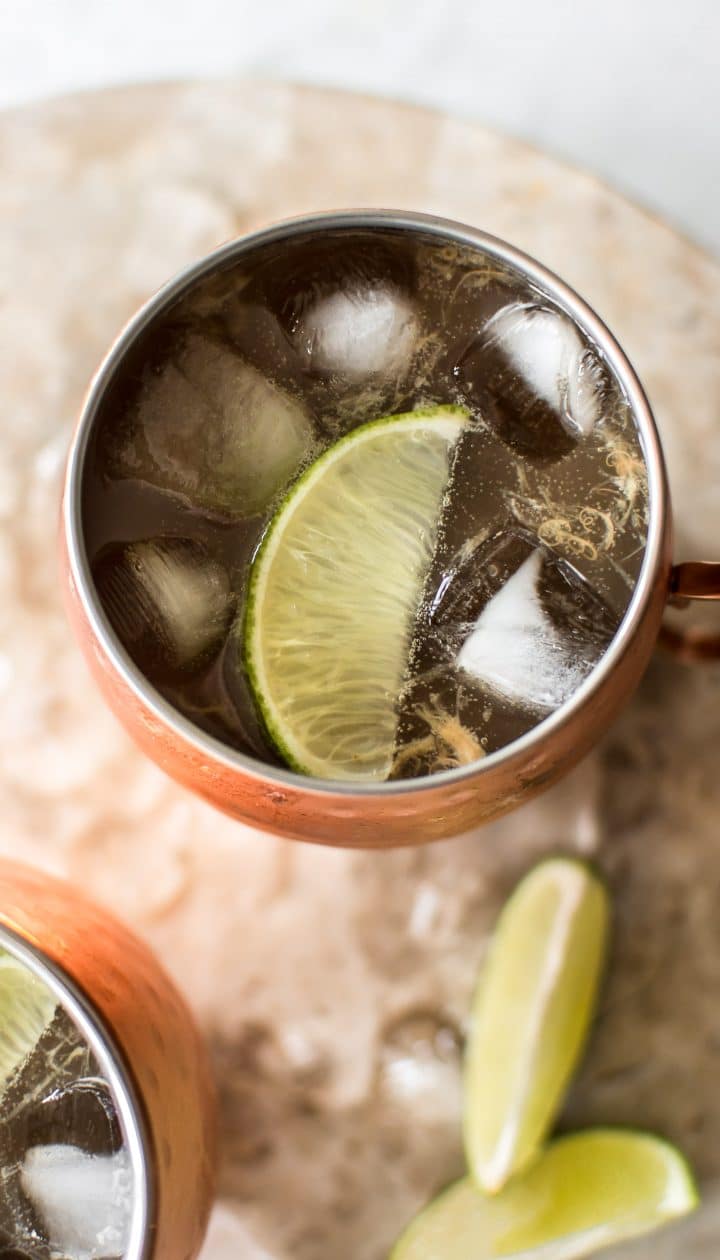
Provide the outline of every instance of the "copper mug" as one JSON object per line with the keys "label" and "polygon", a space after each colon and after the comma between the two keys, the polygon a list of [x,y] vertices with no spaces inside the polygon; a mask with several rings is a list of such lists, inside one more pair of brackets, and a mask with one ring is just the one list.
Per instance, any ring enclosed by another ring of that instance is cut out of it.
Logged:
{"label": "copper mug", "polygon": [[206,1050],[185,1002],[148,948],[116,919],[65,882],[23,865],[0,859],[0,947],[50,991],[93,1056],[111,1096],[127,1155],[131,1179],[131,1209],[123,1260],[194,1260],[203,1241],[214,1189],[216,1115],[214,1089]]}
{"label": "copper mug", "polygon": [[[97,372],[85,401],[69,453],[62,510],[62,557],[65,592],[71,623],[104,697],[143,750],[178,781],[245,823],[285,836],[339,846],[378,847],[411,845],[464,832],[521,804],[566,774],[596,743],[628,699],[647,667],[661,631],[682,656],[714,655],[715,640],[662,630],[663,615],[668,602],[720,598],[720,562],[672,564],[672,518],[666,474],[657,429],[643,388],[617,341],[589,306],[555,275],[519,250],[474,228],[419,213],[364,210],[303,216],[232,241],[188,268],[152,297],[123,330]],[[301,236],[321,236],[348,229],[432,236],[442,244],[461,245],[512,267],[553,300],[596,343],[628,398],[647,465],[650,518],[642,568],[625,615],[609,647],[588,678],[559,710],[518,740],[478,762],[423,778],[360,786],[312,779],[262,762],[224,745],[194,726],[159,695],[126,654],[105,617],[91,577],[83,535],[81,508],[84,464],[90,435],[103,399],[144,329],[180,297],[228,264],[252,258],[254,251]]]}

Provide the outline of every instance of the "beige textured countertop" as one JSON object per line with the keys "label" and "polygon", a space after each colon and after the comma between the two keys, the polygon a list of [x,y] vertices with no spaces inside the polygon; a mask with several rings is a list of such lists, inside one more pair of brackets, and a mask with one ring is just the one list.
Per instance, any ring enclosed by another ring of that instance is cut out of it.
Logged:
{"label": "beige textured countertop", "polygon": [[557,847],[597,853],[616,890],[615,954],[597,1032],[567,1111],[573,1123],[601,1120],[656,1128],[681,1142],[700,1168],[707,1203],[694,1222],[628,1252],[641,1260],[715,1256],[720,1228],[720,669],[682,667],[660,658],[608,740],[568,782],[525,810],[482,832],[424,850],[369,855],[291,845],[244,829],[187,795],[139,755],[101,703],[72,642],[60,609],[54,547],[59,480],[70,427],[85,385],[109,339],[139,303],[180,266],[248,227],[305,210],[354,205],[411,207],[466,220],[517,243],[557,271],[590,300],[623,343],[652,396],[665,442],[676,501],[680,555],[712,556],[720,515],[720,267],[688,242],[588,177],[476,126],[387,103],[294,88],[245,83],[128,89],[78,97],[0,116],[0,693],[0,850],[68,876],[121,913],[152,943],[188,996],[213,1047],[220,1081],[224,1138],[221,1193],[204,1260],[380,1260],[391,1238],[420,1201],[458,1170],[458,1041],[475,969],[501,899],[531,859]]}

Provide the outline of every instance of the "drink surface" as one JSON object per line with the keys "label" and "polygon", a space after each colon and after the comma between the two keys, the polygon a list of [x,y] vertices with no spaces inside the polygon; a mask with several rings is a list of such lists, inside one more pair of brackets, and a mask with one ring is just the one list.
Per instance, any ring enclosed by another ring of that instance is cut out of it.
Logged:
{"label": "drink surface", "polygon": [[0,1254],[21,1260],[122,1260],[126,1253],[134,1197],[130,1158],[111,1091],[87,1042],[48,986],[11,954],[0,948]]}
{"label": "drink surface", "polygon": [[[622,620],[642,564],[648,519],[647,478],[641,445],[626,398],[600,351],[553,301],[518,272],[478,250],[428,237],[411,246],[401,232],[338,230],[267,246],[199,283],[145,330],[106,395],[90,447],[84,490],[84,533],[97,590],[115,631],[150,682],[191,721],[225,743],[270,764],[283,765],[277,741],[270,738],[248,668],[244,629],[252,560],[292,486],[313,462],[364,423],[421,408],[463,407],[469,417],[455,446],[436,520],[407,522],[407,528],[432,533],[432,548],[402,628],[406,665],[397,693],[390,696],[395,734],[387,777],[414,777],[477,761],[521,736],[566,702],[602,656]],[[383,547],[392,549],[397,513],[386,492],[388,527]],[[322,653],[329,627],[319,623],[311,652]],[[367,489],[382,536],[385,511]],[[332,536],[321,542],[334,563]]]}

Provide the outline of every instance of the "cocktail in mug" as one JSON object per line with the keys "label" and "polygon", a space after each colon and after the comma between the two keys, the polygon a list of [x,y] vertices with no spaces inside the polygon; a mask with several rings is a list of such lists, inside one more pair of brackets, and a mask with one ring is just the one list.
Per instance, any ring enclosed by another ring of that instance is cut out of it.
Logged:
{"label": "cocktail in mug", "polygon": [[73,616],[107,694],[145,747],[178,777],[241,818],[285,833],[340,843],[414,842],[458,831],[506,809],[568,768],[604,727],[642,671],[652,648],[670,583],[668,495],[658,442],[646,401],[627,361],[600,322],[562,283],[513,249],[473,231],[420,216],[360,212],[295,221],[226,247],[168,287],[129,326],[95,380],[71,454],[64,511]]}

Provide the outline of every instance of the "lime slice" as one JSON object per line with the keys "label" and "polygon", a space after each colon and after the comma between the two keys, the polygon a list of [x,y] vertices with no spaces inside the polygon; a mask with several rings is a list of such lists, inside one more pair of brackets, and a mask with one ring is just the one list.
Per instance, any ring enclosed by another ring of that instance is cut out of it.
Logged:
{"label": "lime slice", "polygon": [[394,1247],[391,1260],[492,1260],[504,1256],[522,1260],[574,1260],[616,1243],[649,1232],[692,1211],[699,1201],[691,1170],[680,1153],[668,1143],[651,1135],[607,1128],[565,1137],[552,1144],[531,1170],[494,1197],[485,1197],[469,1177],[453,1184],[413,1220]]}
{"label": "lime slice", "polygon": [[473,1004],[465,1063],[464,1137],[469,1170],[483,1190],[493,1194],[534,1158],[554,1119],[585,1040],[595,1004],[605,951],[609,914],[608,896],[602,882],[579,861],[557,858],[540,863],[521,883],[503,910]]}
{"label": "lime slice", "polygon": [[23,963],[7,953],[0,952],[0,1093],[10,1078],[34,1048],[53,1016],[57,1003],[53,993]]}
{"label": "lime slice", "polygon": [[273,742],[291,767],[319,778],[367,781],[386,779],[391,766],[397,725],[396,705],[407,667],[410,632],[434,550],[443,497],[449,481],[454,447],[469,416],[457,407],[438,407],[386,418],[359,427],[326,451],[298,480],[276,513],[252,566],[244,631],[245,658],[254,693]]}

